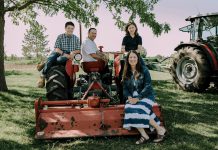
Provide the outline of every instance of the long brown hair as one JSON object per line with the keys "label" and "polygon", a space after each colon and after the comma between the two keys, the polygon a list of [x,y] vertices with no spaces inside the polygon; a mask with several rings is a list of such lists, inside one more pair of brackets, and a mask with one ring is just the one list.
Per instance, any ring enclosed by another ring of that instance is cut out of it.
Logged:
{"label": "long brown hair", "polygon": [[131,67],[128,60],[129,60],[129,57],[131,53],[133,53],[137,55],[138,61],[136,65],[136,73],[133,75],[138,79],[139,76],[141,72],[141,68],[140,57],[138,53],[134,50],[130,50],[132,51],[129,51],[125,60],[125,63],[123,73],[122,81],[128,79],[130,79],[132,73],[131,72]]}
{"label": "long brown hair", "polygon": [[136,35],[138,35],[138,30],[137,26],[134,22],[131,22],[127,23],[127,24],[125,28],[126,35],[130,35],[129,30],[128,32],[128,28],[130,25],[134,25],[136,29],[135,34]]}

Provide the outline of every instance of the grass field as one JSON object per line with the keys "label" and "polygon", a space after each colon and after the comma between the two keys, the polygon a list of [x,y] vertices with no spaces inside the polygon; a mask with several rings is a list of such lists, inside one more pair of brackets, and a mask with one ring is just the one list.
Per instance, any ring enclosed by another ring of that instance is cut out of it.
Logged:
{"label": "grass field", "polygon": [[121,137],[81,138],[64,140],[42,141],[34,139],[34,127],[35,123],[34,118],[34,100],[40,96],[45,97],[45,89],[40,89],[36,88],[36,84],[39,74],[35,69],[35,66],[31,65],[23,65],[10,63],[6,63],[6,76],[9,92],[0,92],[0,149],[5,150],[10,149],[53,149],[57,150],[68,149],[83,150],[87,149],[118,150],[145,150],[150,149],[165,150],[172,150],[176,149],[181,150],[187,150],[191,149],[196,150],[207,150],[218,149],[218,91],[210,89],[205,93],[200,94],[196,93],[188,93],[177,89],[172,82],[169,74],[165,73],[151,72],[154,86],[157,96],[157,102],[162,105],[166,126],[169,132],[167,139],[161,144],[148,143],[143,145],[137,146],[134,144],[138,137]]}

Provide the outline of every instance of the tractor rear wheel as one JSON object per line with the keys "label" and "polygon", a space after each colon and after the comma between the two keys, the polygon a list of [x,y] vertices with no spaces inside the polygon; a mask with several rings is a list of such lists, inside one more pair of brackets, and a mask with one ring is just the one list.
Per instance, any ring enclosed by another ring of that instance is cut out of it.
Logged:
{"label": "tractor rear wheel", "polygon": [[47,90],[46,96],[48,100],[67,100],[68,98],[67,77],[66,73],[65,68],[64,66],[53,66],[48,72],[46,76],[46,81],[47,79],[46,86],[46,92]]}
{"label": "tractor rear wheel", "polygon": [[209,86],[210,82],[210,66],[207,59],[205,55],[202,51],[195,47],[184,47],[179,50],[178,51],[174,58],[171,68],[171,72],[173,79],[183,90],[193,92],[202,92],[206,90]]}

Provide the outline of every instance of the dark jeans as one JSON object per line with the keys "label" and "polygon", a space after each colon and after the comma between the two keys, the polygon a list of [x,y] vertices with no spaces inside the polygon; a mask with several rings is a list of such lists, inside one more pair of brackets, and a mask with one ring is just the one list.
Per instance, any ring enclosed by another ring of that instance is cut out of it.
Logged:
{"label": "dark jeans", "polygon": [[46,74],[51,67],[55,65],[60,65],[58,64],[62,65],[60,64],[65,64],[68,59],[66,57],[62,56],[60,56],[60,54],[56,52],[52,52],[47,59],[47,60],[43,69],[42,74],[45,75],[46,75]]}

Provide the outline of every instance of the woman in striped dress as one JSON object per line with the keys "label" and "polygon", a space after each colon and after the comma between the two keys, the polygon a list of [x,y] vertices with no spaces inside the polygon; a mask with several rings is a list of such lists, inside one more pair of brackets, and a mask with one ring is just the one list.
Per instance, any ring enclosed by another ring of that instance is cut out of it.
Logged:
{"label": "woman in striped dress", "polygon": [[159,120],[153,112],[152,107],[154,103],[154,93],[151,84],[151,78],[148,69],[145,67],[142,69],[139,59],[141,58],[140,57],[136,51],[130,51],[127,55],[125,64],[124,68],[123,79],[123,94],[125,99],[127,100],[125,106],[125,112],[123,128],[129,129],[132,127],[137,128],[141,135],[141,137],[137,142],[136,140],[136,144],[140,144],[144,143],[149,140],[149,136],[145,132],[144,128],[149,128],[152,130],[154,127],[157,131],[157,138],[153,141],[155,142],[159,142],[163,140],[166,131],[165,128],[160,126],[160,122]]}

